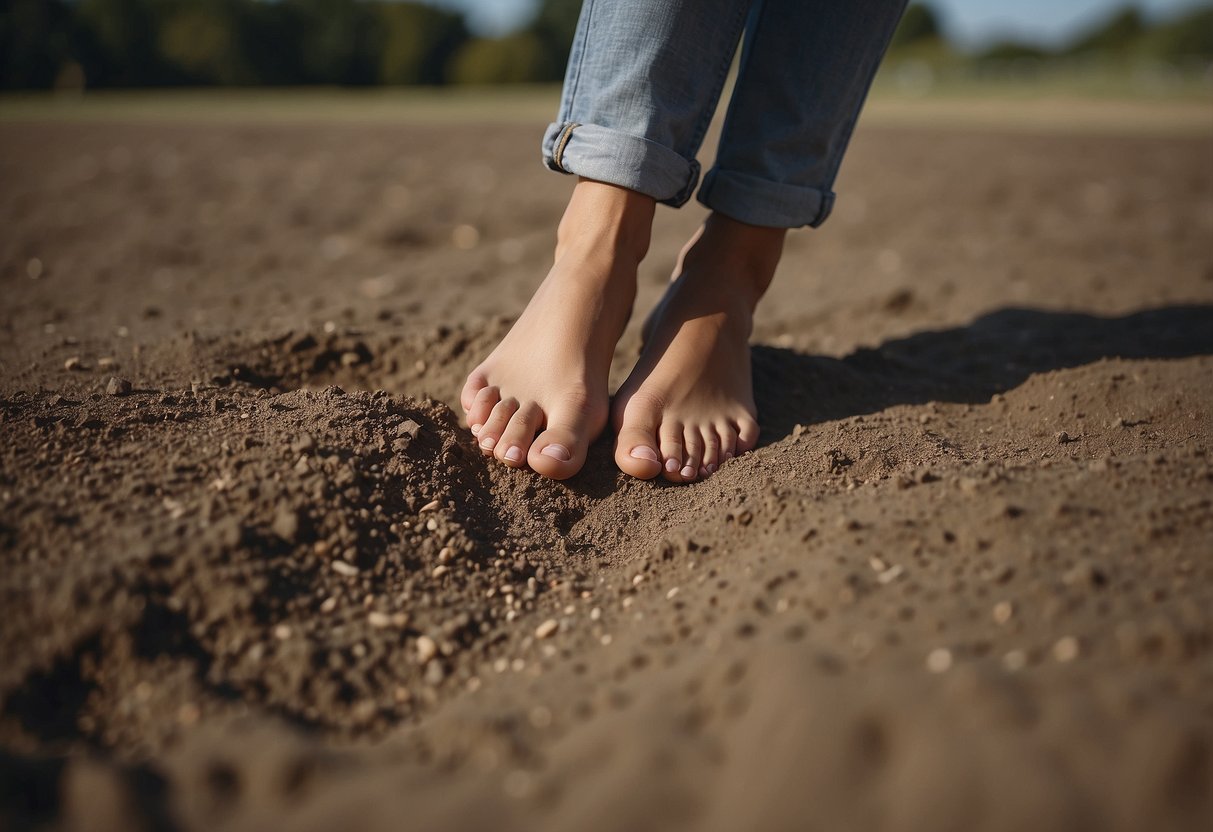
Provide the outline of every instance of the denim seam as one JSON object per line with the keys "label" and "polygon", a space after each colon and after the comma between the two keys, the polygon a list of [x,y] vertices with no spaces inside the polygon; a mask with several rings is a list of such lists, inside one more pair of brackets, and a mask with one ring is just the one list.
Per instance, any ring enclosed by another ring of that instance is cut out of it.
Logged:
{"label": "denim seam", "polygon": [[[859,105],[844,124],[839,136],[840,140],[836,145],[828,159],[828,169],[833,173],[828,181],[819,187],[833,198],[833,185],[842,160],[866,102],[866,96],[883,61],[883,50],[869,67],[859,88],[865,92],[860,98]],[[823,199],[822,208],[812,227],[820,227],[833,208],[834,198]],[[902,13],[893,20],[893,26],[884,31],[884,43],[886,51],[898,23],[905,10],[907,3],[902,0]]]}
{"label": "denim seam", "polygon": [[555,145],[552,158],[554,163],[562,172],[571,173],[564,167],[563,160],[563,155],[567,145],[572,136],[573,130],[581,125],[574,122],[569,122],[563,129]]}
{"label": "denim seam", "polygon": [[574,111],[574,102],[579,85],[582,68],[585,60],[585,44],[588,39],[592,23],[594,0],[584,0],[585,27],[580,40],[576,66],[571,87],[566,101],[567,111],[560,114],[566,118]]}

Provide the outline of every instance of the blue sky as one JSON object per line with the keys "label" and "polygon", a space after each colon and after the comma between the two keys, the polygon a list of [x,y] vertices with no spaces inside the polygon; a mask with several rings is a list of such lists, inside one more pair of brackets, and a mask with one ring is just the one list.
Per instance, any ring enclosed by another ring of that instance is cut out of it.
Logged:
{"label": "blue sky", "polygon": [[[1065,41],[1077,32],[1126,5],[1127,0],[928,0],[941,14],[950,34],[957,42],[967,46],[979,46],[1006,37],[1014,37],[1051,46]],[[536,5],[535,0],[430,0],[436,4],[463,10],[476,30],[483,34],[500,34],[526,22]],[[1154,16],[1166,16],[1194,7],[1211,5],[1209,0],[1139,0],[1134,4]]]}

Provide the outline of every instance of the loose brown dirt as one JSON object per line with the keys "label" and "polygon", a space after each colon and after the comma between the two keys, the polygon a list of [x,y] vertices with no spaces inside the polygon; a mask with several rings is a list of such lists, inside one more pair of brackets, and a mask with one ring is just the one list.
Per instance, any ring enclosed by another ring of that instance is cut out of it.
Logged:
{"label": "loose brown dirt", "polygon": [[[614,470],[607,436],[578,478],[557,484],[483,460],[451,409],[465,373],[497,341],[545,271],[568,181],[539,168],[536,128],[494,125],[172,126],[65,123],[0,126],[0,598],[0,826],[75,829],[884,829],[1201,829],[1213,813],[1213,159],[1209,139],[976,132],[922,127],[861,129],[840,179],[837,213],[821,231],[796,233],[757,324],[753,365],[764,432],[761,447],[690,487],[632,481]],[[639,304],[651,305],[702,210],[661,213]],[[625,375],[639,343],[633,326],[618,350],[613,383]]]}

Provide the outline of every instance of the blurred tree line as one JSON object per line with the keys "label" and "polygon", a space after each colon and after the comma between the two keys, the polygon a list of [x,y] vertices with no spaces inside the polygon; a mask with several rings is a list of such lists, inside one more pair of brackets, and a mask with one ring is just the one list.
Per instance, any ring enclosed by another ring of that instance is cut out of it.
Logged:
{"label": "blurred tree line", "polygon": [[[540,0],[533,22],[513,34],[496,38],[473,37],[461,15],[420,3],[383,0],[0,0],[0,88],[17,89],[128,87],[179,85],[432,85],[555,81],[561,79],[581,0]],[[961,55],[947,43],[937,15],[925,4],[910,7],[893,41],[892,54],[933,62],[988,62],[1020,57],[1043,59],[1095,54],[1117,60],[1150,59],[1165,61],[1213,59],[1213,9],[1200,10],[1174,21],[1153,26],[1131,7],[1060,51],[1049,53],[1027,44],[1002,43],[978,55]]]}
{"label": "blurred tree line", "polygon": [[1150,21],[1134,6],[1125,6],[1057,48],[1045,48],[1039,44],[1015,40],[1000,40],[974,52],[961,52],[947,41],[940,16],[926,3],[914,3],[908,9],[894,37],[882,72],[899,80],[902,86],[928,88],[935,80],[1036,80],[1064,75],[1090,75],[1107,77],[1126,73],[1158,76],[1159,71],[1177,76],[1202,78],[1205,85],[1213,79],[1213,5],[1199,6],[1168,20]]}
{"label": "blurred tree line", "polygon": [[0,88],[123,87],[186,85],[337,85],[491,83],[560,80],[580,5],[579,0],[543,0],[533,22],[522,31],[502,38],[473,38],[461,15],[421,3],[389,0],[0,0]]}

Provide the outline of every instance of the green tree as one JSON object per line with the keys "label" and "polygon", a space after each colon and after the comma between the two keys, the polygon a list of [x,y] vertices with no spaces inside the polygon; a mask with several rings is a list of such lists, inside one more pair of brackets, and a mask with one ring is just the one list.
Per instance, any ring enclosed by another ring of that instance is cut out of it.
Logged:
{"label": "green tree", "polygon": [[1017,41],[1002,41],[989,46],[977,56],[978,62],[1005,62],[1039,60],[1047,57],[1047,53],[1037,47]]}
{"label": "green tree", "polygon": [[514,35],[492,39],[483,38],[469,41],[455,56],[451,70],[451,81],[461,84],[491,84],[536,82],[550,79],[556,71],[552,65],[553,58],[539,37],[533,33],[525,32]]}
{"label": "green tree", "polygon": [[250,4],[241,0],[177,0],[163,10],[158,28],[157,46],[163,60],[190,81],[225,85],[256,83],[259,79],[249,62],[242,36]]}
{"label": "green tree", "polygon": [[1174,20],[1157,26],[1141,38],[1138,49],[1142,55],[1151,59],[1175,62],[1193,59],[1213,60],[1213,7],[1195,10]]}
{"label": "green tree", "polygon": [[11,89],[48,87],[52,85],[62,68],[70,61],[72,41],[71,33],[72,21],[70,9],[61,0],[0,0],[0,87]]}
{"label": "green tree", "polygon": [[379,39],[373,6],[351,0],[281,0],[284,13],[296,15],[299,25],[300,76],[297,80],[302,83],[361,85],[375,83],[379,74]]}
{"label": "green tree", "polygon": [[468,39],[468,31],[461,16],[416,3],[383,3],[377,8],[381,42],[378,77],[383,84],[440,84],[448,81],[448,67],[457,51]]}
{"label": "green tree", "polygon": [[582,4],[581,0],[542,0],[534,20],[528,29],[537,39],[546,57],[545,77],[535,80],[560,80],[568,60]]}
{"label": "green tree", "polygon": [[158,48],[159,13],[162,7],[153,0],[82,0],[75,8],[76,31],[74,50],[83,68],[87,84],[91,86],[141,86],[176,82],[181,79],[162,61]]}
{"label": "green tree", "polygon": [[1065,50],[1068,54],[1084,54],[1097,53],[1107,55],[1125,56],[1137,45],[1148,28],[1140,13],[1135,7],[1127,7],[1080,37]]}
{"label": "green tree", "polygon": [[891,40],[890,49],[896,49],[931,41],[938,41],[942,39],[942,31],[938,16],[930,6],[925,4],[915,3],[908,7]]}

